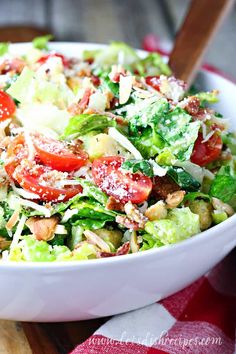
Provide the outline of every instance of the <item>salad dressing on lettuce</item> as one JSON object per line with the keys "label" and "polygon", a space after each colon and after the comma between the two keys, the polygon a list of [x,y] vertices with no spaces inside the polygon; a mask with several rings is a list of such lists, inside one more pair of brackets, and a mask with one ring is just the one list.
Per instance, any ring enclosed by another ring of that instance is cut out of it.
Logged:
{"label": "salad dressing on lettuce", "polygon": [[151,53],[142,58],[125,43],[115,42],[103,49],[84,51],[81,58],[72,58],[49,49],[48,41],[50,36],[36,38],[22,57],[12,54],[11,45],[0,43],[0,252],[2,260],[22,262],[75,261],[117,256],[139,252],[172,244],[185,240],[225,220],[235,213],[236,201],[236,183],[235,162],[236,140],[234,133],[228,131],[228,121],[208,106],[217,101],[218,91],[206,92],[186,91],[185,83],[175,78],[158,53]]}

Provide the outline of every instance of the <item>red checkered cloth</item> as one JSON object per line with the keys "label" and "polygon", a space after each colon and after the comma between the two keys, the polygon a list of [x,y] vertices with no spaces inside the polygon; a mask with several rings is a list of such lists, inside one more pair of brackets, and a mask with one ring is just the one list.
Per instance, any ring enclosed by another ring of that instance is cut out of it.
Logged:
{"label": "red checkered cloth", "polygon": [[89,338],[71,353],[75,354],[162,354],[166,353],[177,354],[231,354],[236,353],[235,339],[236,317],[236,249],[206,275],[185,289],[155,304],[123,314],[114,316],[103,325]]}
{"label": "red checkered cloth", "polygon": [[[236,248],[231,254],[206,275],[185,289],[159,302],[141,309],[115,316],[103,325],[89,338],[75,349],[71,354],[193,354],[236,354],[236,256]],[[145,37],[143,44],[144,49],[150,51],[156,51],[167,56],[172,44],[160,42],[157,36],[151,34]],[[208,70],[225,76],[221,71],[206,63],[203,67]]]}

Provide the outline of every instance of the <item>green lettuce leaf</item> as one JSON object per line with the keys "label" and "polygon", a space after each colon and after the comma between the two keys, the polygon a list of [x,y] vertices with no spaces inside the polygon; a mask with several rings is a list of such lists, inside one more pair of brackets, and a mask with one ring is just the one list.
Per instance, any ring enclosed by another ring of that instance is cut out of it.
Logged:
{"label": "green lettuce leaf", "polygon": [[222,166],[215,177],[210,188],[210,192],[209,193],[210,195],[219,199],[226,203],[228,203],[233,206],[235,207],[234,202],[236,191],[236,177],[234,173],[232,170],[231,166]]}
{"label": "green lettuce leaf", "polygon": [[177,106],[172,112],[166,99],[161,99],[157,101],[155,97],[135,102],[135,104],[131,104],[126,107],[126,117],[129,121],[130,139],[137,148],[142,153],[145,158],[154,156],[158,153],[162,153],[168,151],[169,154],[174,156],[181,161],[189,160],[193,149],[194,143],[197,138],[200,125],[199,121],[192,122],[192,117],[184,110]]}
{"label": "green lettuce leaf", "polygon": [[[53,79],[49,81],[43,76],[39,73],[34,72],[27,67],[25,67],[21,73],[17,78],[11,85],[7,90],[7,93],[22,104],[39,103],[48,103],[56,105],[58,108],[62,109],[67,108],[68,103],[74,98],[74,94],[65,83],[60,83]],[[62,74],[60,73],[54,73],[55,76]]]}
{"label": "green lettuce leaf", "polygon": [[71,208],[76,209],[77,213],[71,217],[70,222],[73,226],[78,226],[78,225],[84,228],[84,229],[88,229],[93,230],[102,228],[106,223],[106,222],[110,222],[115,220],[115,217],[116,213],[112,211],[110,211],[106,209],[100,204],[91,200],[83,201],[82,200],[72,205]]}
{"label": "green lettuce leaf", "polygon": [[94,184],[81,178],[76,179],[81,182],[80,183],[83,188],[82,196],[86,196],[94,199],[100,203],[105,206],[107,202],[108,198],[108,196],[103,192]]}
{"label": "green lettuce leaf", "polygon": [[201,186],[201,185],[196,179],[183,169],[181,167],[177,167],[173,166],[174,167],[169,167],[168,170],[167,174],[182,188],[187,191],[198,191]]}
{"label": "green lettuce leaf", "polygon": [[127,160],[122,164],[121,168],[127,170],[131,171],[133,173],[140,172],[147,176],[152,177],[153,177],[153,168],[151,164],[146,160]]}
{"label": "green lettuce leaf", "polygon": [[212,90],[214,91],[206,92],[198,92],[195,96],[200,99],[200,102],[203,107],[205,104],[209,104],[216,103],[219,101],[218,94],[220,93],[216,90]]}
{"label": "green lettuce leaf", "polygon": [[80,114],[82,115],[78,115],[71,118],[67,126],[64,131],[62,138],[66,138],[72,136],[82,136],[87,134],[93,131],[102,131],[106,128],[109,127],[116,126],[116,122],[115,121],[110,119],[106,116],[105,115],[93,114]]}
{"label": "green lettuce leaf", "polygon": [[44,50],[48,50],[48,42],[53,39],[53,35],[49,34],[48,35],[37,37],[33,39],[32,44],[33,42],[33,47],[37,49]]}
{"label": "green lettuce leaf", "polygon": [[122,64],[123,66],[127,66],[131,65],[138,60],[140,59],[135,51],[135,50],[123,42],[113,41],[110,45],[104,48],[99,50],[89,51],[85,51],[83,55],[83,58],[94,58],[94,65],[96,66],[105,67],[109,67],[114,64],[118,64],[120,62],[119,58],[122,57]]}
{"label": "green lettuce leaf", "polygon": [[171,70],[169,66],[163,60],[160,54],[156,53],[149,53],[145,58],[140,60],[136,65],[135,69],[138,71],[140,76],[158,76],[162,74],[167,76],[171,75]]}
{"label": "green lettuce leaf", "polygon": [[186,208],[178,208],[171,210],[168,214],[167,218],[155,221],[150,221],[146,223],[145,230],[147,233],[151,235],[165,245],[176,243],[180,241],[184,240],[200,232],[199,216],[191,212],[187,206]]}
{"label": "green lettuce leaf", "polygon": [[0,45],[0,56],[2,56],[8,52],[9,47],[9,43],[5,42],[1,42]]}
{"label": "green lettuce leaf", "polygon": [[25,236],[21,242],[10,250],[9,257],[9,261],[17,261],[40,262],[67,261],[86,260],[90,258],[96,258],[96,248],[92,245],[85,242],[72,253],[68,247],[64,246],[53,246],[49,245],[46,241],[40,241],[36,240],[31,236]]}
{"label": "green lettuce leaf", "polygon": [[182,109],[177,107],[166,116],[163,116],[159,124],[159,132],[168,144],[167,149],[169,151],[177,157],[181,161],[190,159],[191,154],[193,149],[194,143],[197,138],[200,125],[200,121],[191,122],[191,116]]}

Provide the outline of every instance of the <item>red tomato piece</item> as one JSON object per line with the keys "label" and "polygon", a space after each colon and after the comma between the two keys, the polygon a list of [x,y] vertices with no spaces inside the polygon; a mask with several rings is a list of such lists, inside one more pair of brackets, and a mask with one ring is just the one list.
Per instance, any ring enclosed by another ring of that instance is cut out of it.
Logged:
{"label": "red tomato piece", "polygon": [[202,133],[199,133],[197,140],[195,142],[194,148],[191,157],[191,161],[196,164],[200,166],[204,166],[209,163],[215,161],[219,156],[222,150],[223,143],[221,137],[217,134],[219,133],[214,133],[209,139],[208,141],[204,142],[203,141],[203,137]]}
{"label": "red tomato piece", "polygon": [[[51,169],[51,168],[40,165],[35,165],[30,168],[26,166],[22,166],[20,165],[15,169],[14,174],[15,179],[23,189],[36,194],[40,196],[40,200],[47,202],[53,201],[54,202],[62,202],[67,200],[73,197],[77,194],[82,192],[82,187],[79,185],[72,185],[64,186],[64,188],[55,188],[55,179],[60,172]],[[63,179],[60,180],[63,181]]]}
{"label": "red tomato piece", "polygon": [[65,56],[61,54],[57,53],[52,53],[45,55],[40,58],[39,58],[37,62],[42,65],[43,64],[45,64],[48,59],[54,57],[58,57],[62,59],[62,64],[63,62],[64,67],[68,67],[69,65],[69,60],[65,58]]}
{"label": "red tomato piece", "polygon": [[124,162],[124,158],[115,156],[109,157],[102,157],[94,160],[92,167],[92,173],[94,181],[104,192],[118,200],[122,202],[126,202],[130,201],[137,204],[144,202],[148,197],[152,189],[152,182],[150,178],[142,174],[138,173],[131,173],[124,171],[120,168],[123,162]]}
{"label": "red tomato piece", "polygon": [[38,155],[39,160],[45,165],[50,167],[53,169],[64,172],[69,172],[77,170],[85,164],[88,158],[87,153],[80,149],[76,149],[76,153],[62,142],[53,139],[37,134],[36,133],[33,137],[34,146]]}
{"label": "red tomato piece", "polygon": [[0,121],[3,121],[7,119],[12,116],[15,111],[16,107],[14,102],[10,96],[6,93],[4,91],[0,91]]}
{"label": "red tomato piece", "polygon": [[147,85],[148,85],[152,86],[155,90],[160,91],[160,83],[159,76],[147,76],[145,79]]}

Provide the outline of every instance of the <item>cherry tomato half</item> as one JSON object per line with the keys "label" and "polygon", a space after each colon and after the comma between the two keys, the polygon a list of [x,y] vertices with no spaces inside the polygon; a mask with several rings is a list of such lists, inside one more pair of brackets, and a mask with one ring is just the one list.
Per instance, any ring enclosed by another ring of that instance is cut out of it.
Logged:
{"label": "cherry tomato half", "polygon": [[94,181],[104,192],[118,200],[122,202],[126,202],[130,201],[133,203],[141,203],[145,201],[148,197],[152,189],[152,182],[150,178],[142,174],[138,173],[131,173],[124,171],[120,168],[123,162],[124,162],[124,158],[115,156],[109,157],[102,157],[94,160],[92,168],[92,173]]}
{"label": "cherry tomato half", "polygon": [[39,160],[45,165],[62,172],[69,172],[77,170],[85,164],[88,158],[88,156],[84,151],[80,150],[76,150],[76,154],[71,150],[62,142],[37,134],[36,133],[33,137],[34,146],[37,152]]}
{"label": "cherry tomato half", "polygon": [[80,185],[66,186],[63,188],[56,188],[55,186],[54,177],[61,172],[56,171],[44,166],[40,165],[35,165],[31,168],[24,166],[19,165],[14,172],[14,177],[15,179],[23,189],[36,194],[40,196],[40,200],[43,201],[48,202],[52,201],[57,202],[62,202],[67,200],[73,197],[77,194],[82,192],[82,188]]}
{"label": "cherry tomato half", "polygon": [[223,146],[222,140],[218,133],[214,133],[206,142],[202,142],[204,141],[202,133],[199,133],[197,140],[195,142],[194,148],[191,157],[191,161],[196,164],[200,166],[204,166],[209,163],[215,161],[219,156],[222,150],[222,144]]}
{"label": "cherry tomato half", "polygon": [[16,107],[14,102],[10,96],[6,93],[4,91],[0,91],[0,121],[3,121],[7,119],[12,116],[12,115],[15,111]]}

